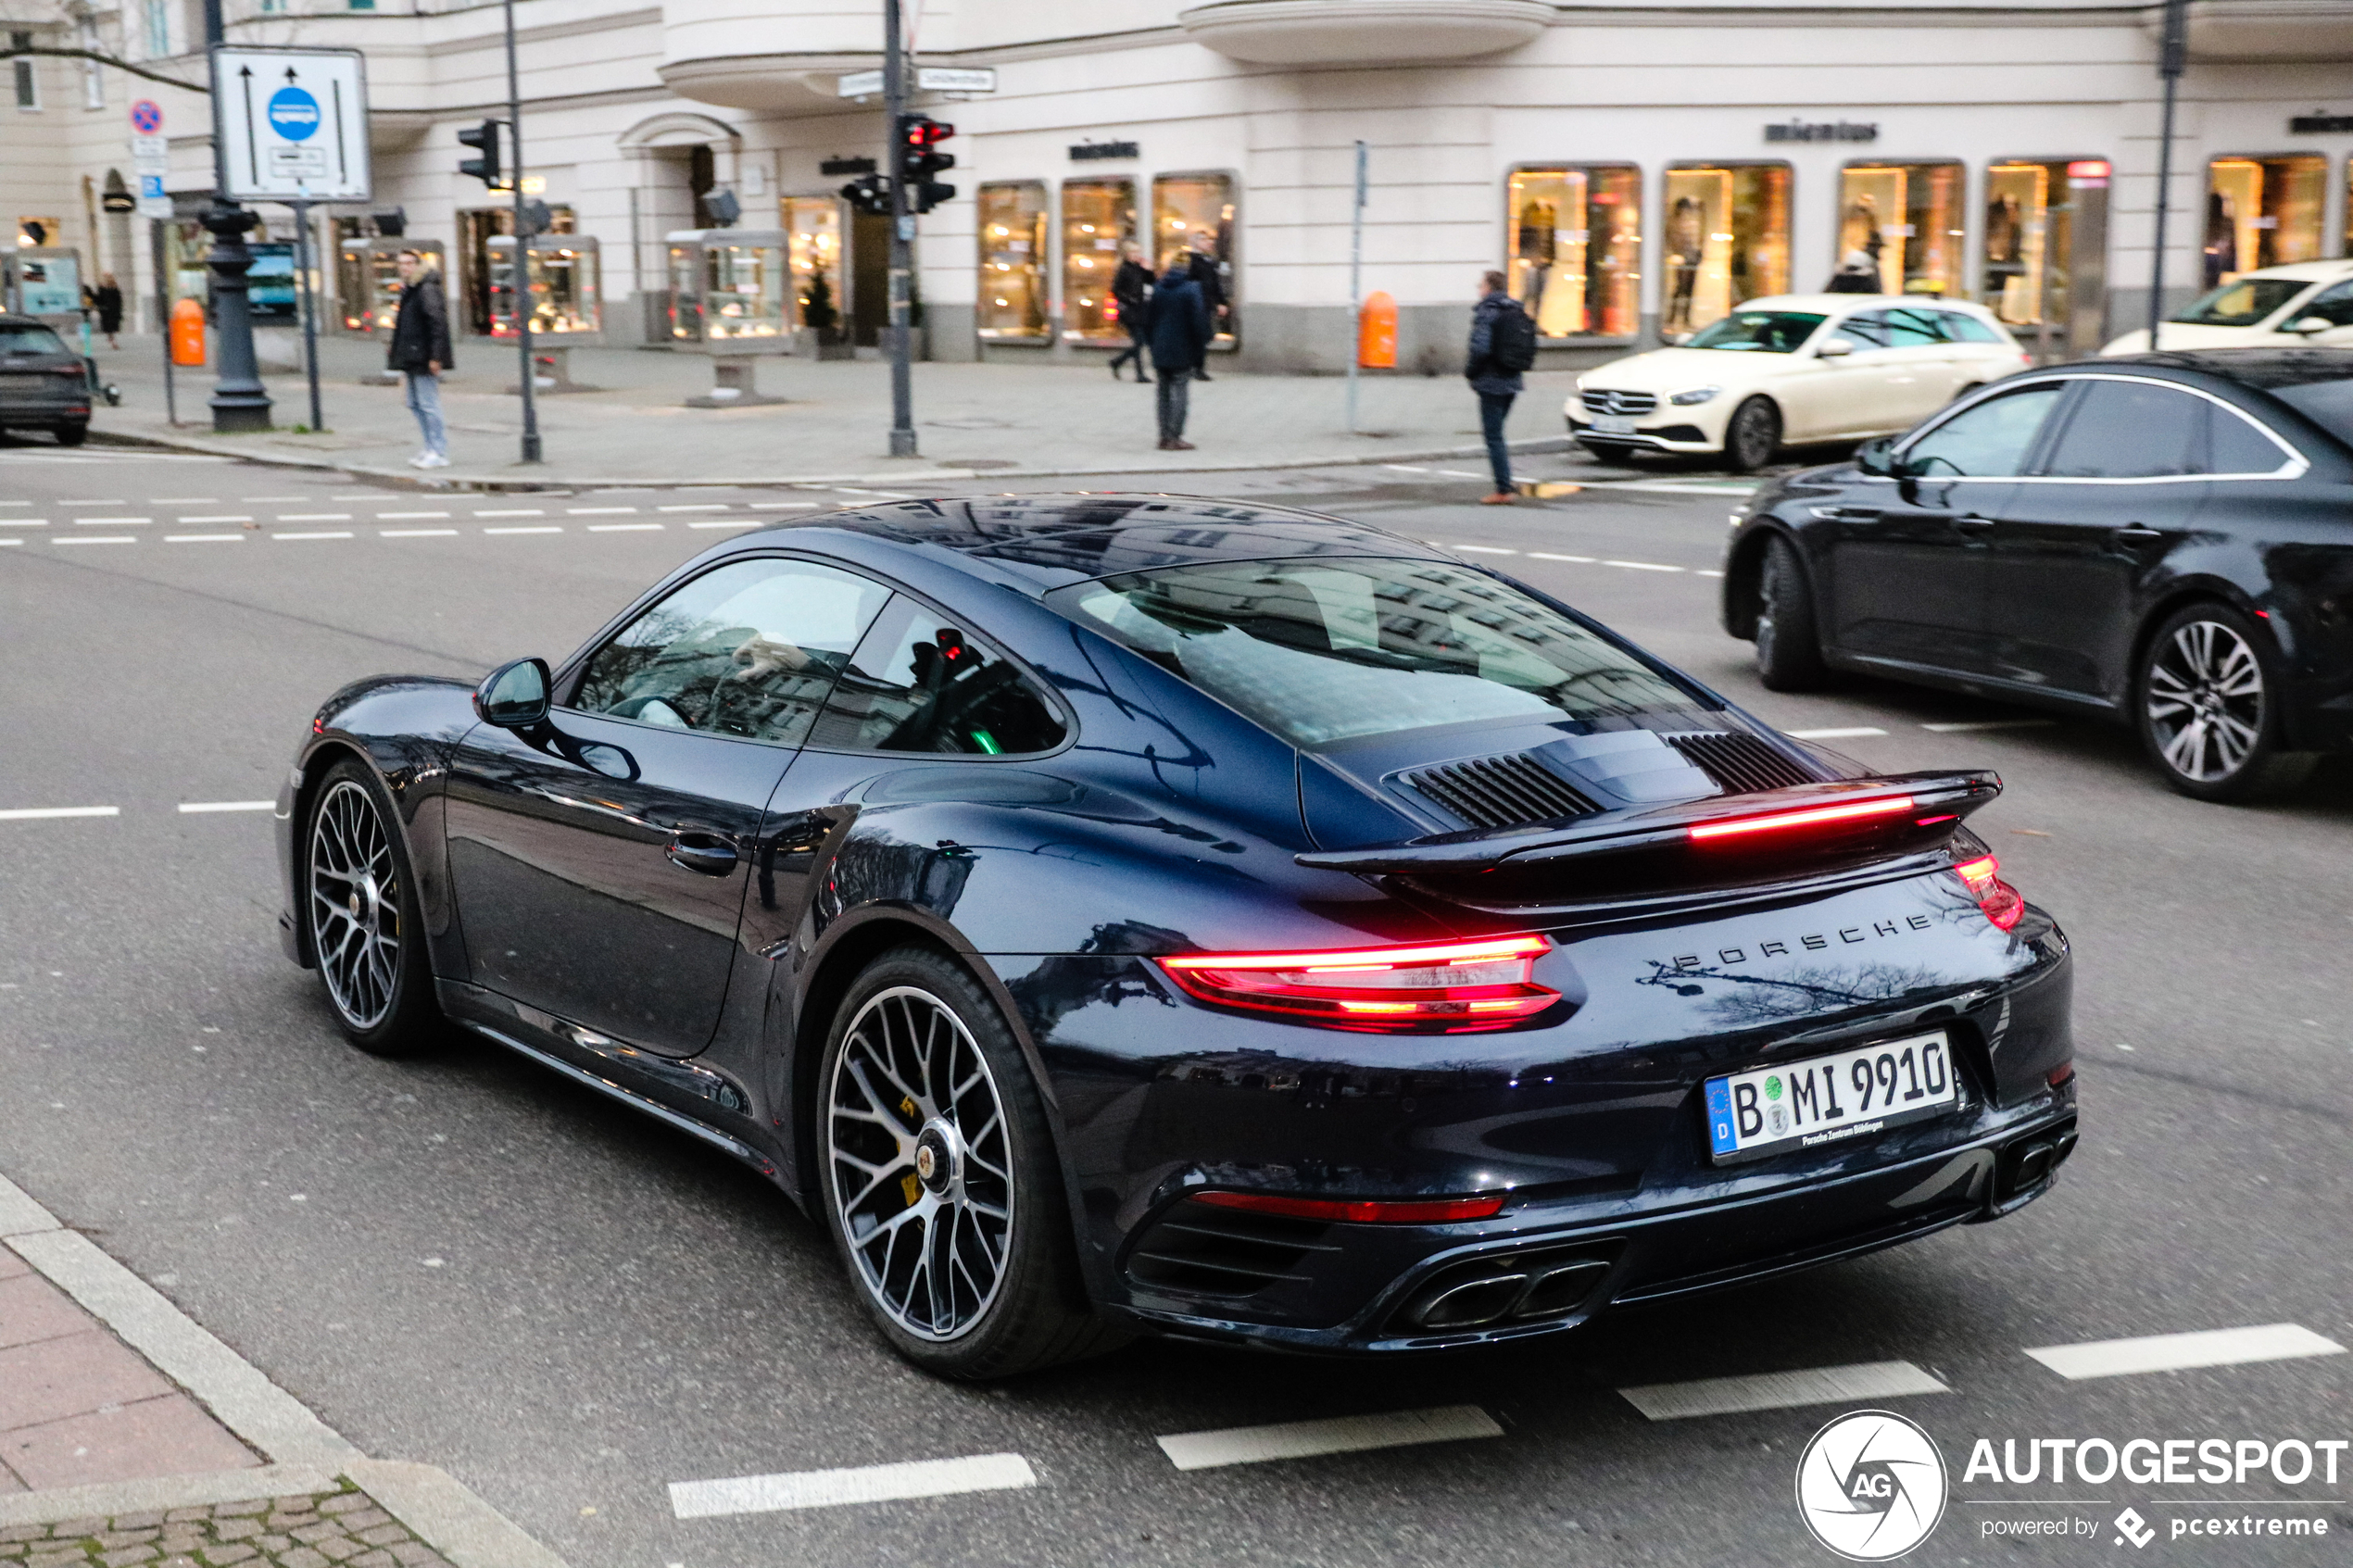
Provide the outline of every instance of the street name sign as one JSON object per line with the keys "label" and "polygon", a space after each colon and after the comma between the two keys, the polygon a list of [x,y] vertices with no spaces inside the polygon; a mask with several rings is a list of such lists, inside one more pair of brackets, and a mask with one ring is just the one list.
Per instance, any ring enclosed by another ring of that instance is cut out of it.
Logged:
{"label": "street name sign", "polygon": [[[914,86],[917,91],[960,94],[988,94],[996,91],[996,73],[992,68],[956,68],[923,67],[916,69]],[[880,95],[885,90],[884,72],[875,69],[846,74],[837,80],[837,94],[847,99]]]}
{"label": "street name sign", "polygon": [[223,193],[233,200],[299,201],[365,201],[372,199],[364,60],[359,51],[221,45],[211,49],[214,120]]}

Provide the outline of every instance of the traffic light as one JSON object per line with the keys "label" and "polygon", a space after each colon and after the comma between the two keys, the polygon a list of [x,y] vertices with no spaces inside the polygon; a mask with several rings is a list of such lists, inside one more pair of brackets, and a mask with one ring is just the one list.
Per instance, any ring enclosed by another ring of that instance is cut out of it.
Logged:
{"label": "traffic light", "polygon": [[892,213],[891,185],[888,177],[876,173],[870,173],[860,177],[839,188],[839,194],[856,211],[874,216],[888,216]]}
{"label": "traffic light", "polygon": [[938,182],[932,177],[955,166],[955,156],[937,149],[937,144],[956,134],[955,127],[919,114],[901,115],[898,126],[902,174],[907,182],[910,211],[923,214],[955,196],[956,187]]}
{"label": "traffic light", "polygon": [[478,149],[481,157],[460,160],[458,170],[463,175],[478,179],[489,189],[505,189],[506,185],[502,171],[502,160],[499,135],[502,122],[496,119],[487,119],[478,128],[459,132],[459,140],[465,145]]}

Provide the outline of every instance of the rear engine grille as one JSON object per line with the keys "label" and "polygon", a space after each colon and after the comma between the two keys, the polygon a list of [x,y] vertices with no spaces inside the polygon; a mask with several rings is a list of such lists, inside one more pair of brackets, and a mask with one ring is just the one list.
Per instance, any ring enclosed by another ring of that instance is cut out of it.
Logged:
{"label": "rear engine grille", "polygon": [[1728,794],[1742,795],[1820,782],[1817,777],[1754,734],[1719,733],[1668,735],[1664,738],[1687,759],[1701,769]]}
{"label": "rear engine grille", "polygon": [[1436,766],[1402,774],[1401,781],[1474,827],[1489,828],[1570,818],[1594,812],[1599,808],[1528,752]]}
{"label": "rear engine grille", "polygon": [[1615,390],[1589,390],[1580,394],[1584,408],[1589,413],[1620,416],[1646,414],[1656,410],[1658,399],[1655,394],[1647,392]]}
{"label": "rear engine grille", "polygon": [[1129,1256],[1126,1273],[1140,1285],[1202,1295],[1242,1298],[1276,1282],[1305,1280],[1308,1267],[1320,1255],[1340,1250],[1322,1239],[1328,1228],[1324,1223],[1202,1205],[1187,1200],[1175,1205],[1143,1235]]}

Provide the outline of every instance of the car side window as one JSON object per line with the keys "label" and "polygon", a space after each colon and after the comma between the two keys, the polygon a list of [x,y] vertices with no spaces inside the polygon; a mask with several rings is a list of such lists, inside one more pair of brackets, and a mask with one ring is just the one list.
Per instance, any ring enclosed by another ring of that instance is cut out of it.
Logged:
{"label": "car side window", "polygon": [[2042,471],[2049,477],[2073,479],[2123,479],[2184,475],[2205,472],[2206,400],[2181,390],[2143,382],[2094,380],[2086,382]]}
{"label": "car side window", "polygon": [[1858,351],[1889,347],[1889,332],[1886,314],[1879,311],[1859,312],[1834,328],[1834,335],[1844,337],[1855,344]]}
{"label": "car side window", "polygon": [[1944,341],[1936,322],[1943,313],[1919,308],[1894,308],[1885,312],[1889,346],[1899,348],[1938,346]]}
{"label": "car side window", "polygon": [[631,622],[592,656],[572,707],[585,712],[780,745],[802,743],[827,693],[891,595],[887,587],[853,574],[804,560],[756,558],[730,563],[687,582]]}
{"label": "car side window", "polygon": [[2219,475],[2261,475],[2274,473],[2291,459],[2279,444],[2242,413],[2208,402],[2208,470]]}
{"label": "car side window", "polygon": [[2063,392],[2057,383],[2042,383],[1980,402],[1937,425],[1905,447],[1901,455],[1907,469],[1924,478],[2014,476],[2020,473],[2043,426]]}
{"label": "car side window", "polygon": [[1999,344],[2002,340],[2000,335],[1992,326],[1976,317],[1957,311],[1942,311],[1937,313],[1939,323],[1951,342],[1982,344]]}
{"label": "car side window", "polygon": [[1050,750],[1062,744],[1066,729],[1053,708],[1009,660],[921,602],[903,595],[894,596],[860,645],[824,707],[808,744],[824,749],[974,755],[1026,754]]}
{"label": "car side window", "polygon": [[2290,313],[2281,323],[2283,330],[2309,318],[2317,317],[2326,320],[2334,327],[2353,326],[2353,279],[2333,285]]}

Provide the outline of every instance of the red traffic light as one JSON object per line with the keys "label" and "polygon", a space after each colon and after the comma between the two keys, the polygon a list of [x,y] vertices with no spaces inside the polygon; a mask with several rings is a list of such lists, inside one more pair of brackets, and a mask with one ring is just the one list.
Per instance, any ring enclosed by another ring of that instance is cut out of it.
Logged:
{"label": "red traffic light", "polygon": [[903,144],[912,149],[923,150],[956,134],[956,128],[951,124],[940,122],[923,115],[906,115],[901,119],[901,133]]}

